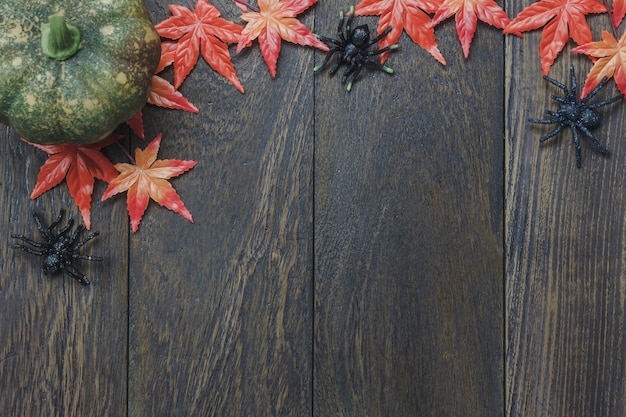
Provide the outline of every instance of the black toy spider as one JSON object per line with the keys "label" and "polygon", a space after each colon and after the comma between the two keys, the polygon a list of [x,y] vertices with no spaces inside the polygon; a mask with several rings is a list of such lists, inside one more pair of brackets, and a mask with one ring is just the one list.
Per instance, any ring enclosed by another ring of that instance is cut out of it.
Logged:
{"label": "black toy spider", "polygon": [[528,122],[539,124],[559,124],[554,130],[540,138],[540,143],[555,136],[568,126],[571,128],[576,149],[576,155],[577,167],[581,168],[581,150],[578,130],[582,131],[591,141],[596,148],[603,154],[608,155],[609,151],[601,144],[597,140],[589,130],[600,125],[600,116],[593,110],[611,104],[623,98],[622,94],[607,100],[593,104],[587,104],[590,99],[597,94],[607,81],[606,77],[586,96],[579,101],[577,95],[577,88],[573,65],[570,66],[571,82],[571,88],[569,89],[563,84],[547,76],[543,76],[545,80],[563,90],[565,96],[561,97],[551,96],[551,98],[561,104],[558,111],[545,110],[546,114],[555,117],[550,119],[541,119],[529,118]]}
{"label": "black toy spider", "polygon": [[21,249],[31,254],[43,256],[43,272],[47,275],[52,275],[59,272],[66,272],[71,276],[79,281],[82,285],[89,285],[90,282],[85,275],[74,266],[74,261],[78,259],[85,259],[91,261],[101,261],[102,257],[78,254],[78,251],[81,247],[98,235],[98,231],[88,235],[79,241],[79,236],[84,229],[84,225],[79,225],[74,231],[70,231],[73,225],[73,219],[69,219],[67,225],[56,231],[54,229],[61,221],[65,210],[61,210],[59,215],[48,228],[44,227],[39,217],[35,212],[31,212],[37,227],[46,241],[42,243],[36,242],[21,235],[15,234],[10,235],[12,238],[19,239],[29,245],[17,244],[10,246],[14,249]]}
{"label": "black toy spider", "polygon": [[337,31],[337,35],[339,39],[333,39],[320,35],[316,35],[319,39],[328,45],[330,49],[322,63],[316,66],[313,70],[316,72],[323,68],[337,51],[341,55],[336,60],[334,66],[330,69],[329,74],[334,75],[342,64],[349,66],[343,74],[341,82],[346,85],[347,91],[350,91],[353,83],[360,73],[363,67],[366,66],[392,74],[394,70],[373,60],[368,57],[379,55],[387,51],[392,51],[398,48],[397,44],[392,45],[376,50],[367,50],[373,45],[386,36],[391,30],[391,26],[387,27],[380,35],[373,39],[371,39],[368,25],[360,25],[352,30],[352,23],[354,15],[354,7],[350,7],[349,15],[345,24],[345,33],[343,29],[344,23],[344,13],[340,12],[340,19]]}

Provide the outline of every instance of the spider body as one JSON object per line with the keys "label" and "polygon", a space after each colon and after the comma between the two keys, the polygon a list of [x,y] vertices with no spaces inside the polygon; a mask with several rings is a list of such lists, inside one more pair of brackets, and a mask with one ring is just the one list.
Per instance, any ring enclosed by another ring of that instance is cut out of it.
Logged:
{"label": "spider body", "polygon": [[580,141],[578,133],[580,131],[590,140],[597,150],[608,156],[609,152],[603,145],[599,143],[590,130],[600,125],[601,119],[599,115],[595,110],[599,108],[615,102],[623,98],[621,94],[610,99],[597,103],[589,104],[590,99],[592,98],[603,88],[607,81],[606,77],[586,96],[580,101],[577,96],[577,87],[573,64],[570,67],[571,87],[569,89],[563,84],[547,76],[543,76],[545,80],[564,91],[564,97],[559,97],[552,95],[551,98],[561,104],[558,111],[546,110],[545,113],[553,118],[543,119],[529,118],[528,122],[539,124],[556,124],[557,126],[554,130],[540,138],[540,142],[544,142],[560,133],[565,128],[570,127],[572,131],[576,152],[577,167],[581,168],[581,150]]}
{"label": "spider body", "polygon": [[352,24],[354,16],[354,7],[350,7],[349,17],[345,20],[343,12],[340,13],[340,19],[337,31],[338,40],[320,35],[315,35],[328,45],[330,49],[325,58],[319,65],[314,68],[316,72],[322,69],[329,61],[334,54],[338,53],[339,55],[329,73],[330,75],[334,75],[338,70],[341,65],[346,65],[348,69],[343,73],[341,82],[346,85],[347,91],[350,91],[353,83],[359,75],[365,66],[375,69],[379,69],[388,73],[392,74],[394,70],[369,58],[386,52],[395,50],[399,47],[395,44],[376,50],[369,50],[369,48],[387,35],[392,30],[391,26],[387,27],[381,34],[373,39],[371,39],[368,25],[362,25],[352,28]]}
{"label": "spider body", "polygon": [[74,266],[74,262],[79,259],[83,259],[91,261],[101,261],[102,257],[79,254],[79,249],[98,235],[98,231],[90,234],[81,239],[80,236],[84,229],[84,225],[79,225],[76,229],[72,231],[74,220],[70,218],[65,226],[57,230],[55,230],[63,218],[64,210],[61,210],[59,215],[47,228],[43,225],[41,220],[35,212],[31,212],[37,227],[45,241],[41,243],[30,239],[18,234],[12,234],[11,237],[22,241],[26,244],[15,244],[11,246],[14,249],[21,249],[29,253],[43,257],[43,272],[47,275],[53,275],[62,272],[67,273],[84,285],[89,285],[90,282],[85,275]]}

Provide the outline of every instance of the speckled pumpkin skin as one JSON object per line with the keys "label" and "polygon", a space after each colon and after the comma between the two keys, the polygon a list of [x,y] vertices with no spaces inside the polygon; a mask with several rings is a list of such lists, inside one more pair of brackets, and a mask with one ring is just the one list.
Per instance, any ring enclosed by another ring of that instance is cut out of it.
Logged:
{"label": "speckled pumpkin skin", "polygon": [[[0,122],[10,126],[29,141],[42,144],[71,143],[85,144],[95,142],[105,137],[120,124],[140,111],[147,100],[152,76],[160,58],[160,43],[143,0],[0,0]],[[81,31],[82,47],[73,57],[63,61],[57,61],[44,55],[41,46],[41,27],[51,14],[60,14]]]}

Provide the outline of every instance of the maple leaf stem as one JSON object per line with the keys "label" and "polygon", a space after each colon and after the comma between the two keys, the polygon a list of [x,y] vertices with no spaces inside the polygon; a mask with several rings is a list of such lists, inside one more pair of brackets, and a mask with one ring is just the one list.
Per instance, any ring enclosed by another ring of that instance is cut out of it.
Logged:
{"label": "maple leaf stem", "polygon": [[244,0],[233,0],[237,3],[241,5],[246,7],[251,10],[258,13],[260,12],[260,10],[259,8],[248,3]]}
{"label": "maple leaf stem", "polygon": [[610,6],[609,5],[607,0],[602,0],[603,5],[606,7],[607,11],[607,15],[608,15],[611,26],[612,32],[615,38],[618,39],[617,28],[614,24],[613,19],[613,12]]}
{"label": "maple leaf stem", "polygon": [[124,146],[121,145],[119,141],[115,141],[116,145],[118,146],[128,159],[133,165],[136,165],[136,161]]}

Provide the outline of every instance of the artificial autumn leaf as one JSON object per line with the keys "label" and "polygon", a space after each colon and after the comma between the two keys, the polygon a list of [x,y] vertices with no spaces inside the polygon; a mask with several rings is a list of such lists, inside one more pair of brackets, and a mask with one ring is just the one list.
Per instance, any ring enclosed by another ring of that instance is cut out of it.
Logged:
{"label": "artificial autumn leaf", "polygon": [[149,94],[148,103],[158,106],[163,107],[182,110],[195,113],[200,111],[192,104],[178,91],[166,80],[158,76],[154,75],[152,78],[151,88]]}
{"label": "artificial autumn leaf", "polygon": [[[379,35],[388,27],[393,27],[388,35],[379,41],[378,45],[380,49],[390,45],[396,44],[404,30],[414,42],[426,50],[439,62],[445,66],[446,62],[437,46],[434,30],[430,25],[431,19],[427,13],[435,13],[438,7],[436,0],[362,0],[355,8],[355,15],[380,15],[377,31]],[[380,55],[381,65],[385,62],[390,53],[386,52]]]}
{"label": "artificial autumn leaf", "polygon": [[176,51],[178,46],[177,42],[169,41],[162,41],[161,44],[161,54],[160,61],[154,73],[157,74],[165,69],[165,68],[174,63],[176,55]]}
{"label": "artificial autumn leaf", "polygon": [[614,77],[617,87],[622,94],[626,94],[626,30],[620,38],[618,42],[610,32],[603,31],[601,41],[587,43],[572,49],[572,52],[582,53],[592,57],[598,58],[594,65],[588,74],[586,81],[580,96],[584,97],[598,85],[604,77],[610,78]]}
{"label": "artificial autumn leaf", "polygon": [[543,75],[547,75],[554,61],[565,45],[570,37],[576,44],[581,45],[592,41],[592,33],[584,15],[591,13],[602,13],[607,11],[606,7],[597,0],[542,0],[525,8],[504,29],[505,34],[530,31],[540,28],[545,25],[540,43],[540,49],[541,63]]}
{"label": "artificial autumn leaf", "polygon": [[[166,80],[156,75],[153,75],[148,99],[148,103],[161,107],[176,109],[197,113],[198,109],[192,104]],[[176,42],[161,42],[161,58],[155,73],[158,73],[175,61],[176,53],[178,45]]]}
{"label": "artificial autumn leaf", "polygon": [[135,164],[121,163],[116,164],[114,168],[121,173],[110,182],[101,199],[103,201],[119,193],[127,191],[127,204],[133,233],[137,231],[139,224],[151,198],[161,205],[179,214],[189,221],[193,222],[192,216],[172,186],[167,180],[171,178],[182,174],[195,166],[197,162],[185,160],[156,160],[161,141],[161,133],[143,150],[136,148],[135,153]]}
{"label": "artificial autumn leaf", "polygon": [[626,14],[626,0],[614,0],[612,3],[612,10],[610,15],[612,22],[614,28],[618,28]]}
{"label": "artificial autumn leaf", "polygon": [[261,52],[272,78],[276,77],[276,67],[281,45],[281,38],[286,41],[306,46],[311,46],[327,52],[329,47],[317,38],[308,28],[294,17],[315,4],[316,0],[258,0],[258,6],[259,10],[243,13],[240,18],[248,23],[243,30],[237,46],[236,53],[240,52],[243,48],[249,46],[253,40],[258,38]]}
{"label": "artificial autumn leaf", "polygon": [[65,179],[72,197],[79,207],[86,228],[90,230],[90,209],[94,183],[94,177],[109,183],[117,176],[117,172],[112,163],[99,150],[119,140],[123,136],[113,134],[103,140],[93,144],[84,145],[72,144],[43,145],[32,143],[22,139],[26,143],[36,147],[50,155],[39,171],[36,184],[29,198],[35,199],[47,191],[59,184]]}
{"label": "artificial autumn leaf", "polygon": [[174,54],[174,86],[177,90],[197,62],[200,53],[212,68],[231,82],[242,94],[244,90],[237,76],[228,49],[227,43],[237,43],[243,27],[220,17],[220,11],[206,0],[198,0],[194,11],[177,4],[170,4],[169,8],[173,16],[159,23],[155,27],[160,36],[170,39],[178,40]]}
{"label": "artificial autumn leaf", "polygon": [[145,139],[143,122],[142,115],[142,110],[134,116],[126,121],[126,123],[131,129],[136,136],[143,140]]}
{"label": "artificial autumn leaf", "polygon": [[461,43],[465,59],[469,56],[470,49],[472,40],[474,36],[478,19],[502,30],[511,21],[502,8],[496,4],[494,0],[443,0],[436,12],[430,26],[434,27],[453,15],[455,15],[457,34]]}

